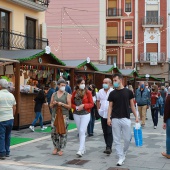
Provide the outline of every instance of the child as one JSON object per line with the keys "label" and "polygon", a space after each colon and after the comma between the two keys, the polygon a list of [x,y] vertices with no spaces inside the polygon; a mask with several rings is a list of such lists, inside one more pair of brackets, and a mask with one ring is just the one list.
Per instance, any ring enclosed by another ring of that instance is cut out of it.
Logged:
{"label": "child", "polygon": [[35,101],[35,105],[34,110],[36,114],[36,116],[33,122],[32,121],[32,125],[29,127],[34,133],[34,127],[36,123],[38,120],[38,118],[40,123],[41,129],[42,130],[44,130],[48,127],[43,126],[43,119],[41,111],[43,103],[44,104],[46,104],[45,98],[45,94],[44,94],[43,90],[40,90],[37,95],[37,97],[33,100]]}

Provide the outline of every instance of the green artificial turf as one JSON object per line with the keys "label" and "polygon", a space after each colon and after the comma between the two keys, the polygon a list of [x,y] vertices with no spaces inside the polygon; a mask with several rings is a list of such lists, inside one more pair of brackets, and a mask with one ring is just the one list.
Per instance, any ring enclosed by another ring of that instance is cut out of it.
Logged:
{"label": "green artificial turf", "polygon": [[23,138],[15,137],[11,137],[10,144],[11,146],[14,145],[18,144],[29,141],[34,140],[31,138]]}
{"label": "green artificial turf", "polygon": [[[39,129],[35,129],[35,132],[43,132],[50,133],[51,131],[51,127],[47,127],[47,129],[43,130]],[[74,123],[69,123],[68,131],[69,130],[71,130],[76,128],[76,124]]]}

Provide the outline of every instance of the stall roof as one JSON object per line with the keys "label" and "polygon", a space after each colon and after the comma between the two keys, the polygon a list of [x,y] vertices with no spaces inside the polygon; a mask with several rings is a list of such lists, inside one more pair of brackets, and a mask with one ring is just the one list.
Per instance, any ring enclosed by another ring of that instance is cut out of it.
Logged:
{"label": "stall roof", "polygon": [[132,69],[120,69],[121,74],[127,76],[132,74],[134,70]]}
{"label": "stall roof", "polygon": [[99,70],[99,71],[107,73],[112,71],[113,69],[117,69],[118,72],[121,73],[118,67],[116,65],[116,67],[113,65],[97,64],[95,65]]}
{"label": "stall roof", "polygon": [[[0,50],[0,57],[4,58],[13,59],[20,60],[18,61],[23,62],[31,60],[44,54],[45,54],[45,50],[37,50],[27,49],[25,50]],[[53,58],[59,63],[64,66],[67,64],[64,63],[59,59],[52,53],[48,54],[53,57],[51,58]]]}
{"label": "stall roof", "polygon": [[86,60],[62,60],[62,62],[63,62],[67,65],[65,66],[70,66],[78,68],[80,68],[85,65],[88,64],[92,65],[90,66],[93,67],[95,71],[99,71],[99,69],[91,62],[88,63]]}

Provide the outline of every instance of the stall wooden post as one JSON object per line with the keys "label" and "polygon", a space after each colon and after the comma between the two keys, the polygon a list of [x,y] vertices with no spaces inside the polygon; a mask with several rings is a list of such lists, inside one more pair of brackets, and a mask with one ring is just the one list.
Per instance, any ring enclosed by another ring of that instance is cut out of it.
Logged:
{"label": "stall wooden post", "polygon": [[54,71],[53,80],[56,81],[57,79],[57,70],[59,69],[55,68],[54,67]]}
{"label": "stall wooden post", "polygon": [[74,88],[74,69],[72,67],[70,70],[70,86],[73,92]]}
{"label": "stall wooden post", "polygon": [[15,63],[15,94],[16,104],[17,102],[16,107],[16,112],[14,118],[14,129],[18,129],[19,125],[20,120],[19,122],[20,105],[20,63]]}

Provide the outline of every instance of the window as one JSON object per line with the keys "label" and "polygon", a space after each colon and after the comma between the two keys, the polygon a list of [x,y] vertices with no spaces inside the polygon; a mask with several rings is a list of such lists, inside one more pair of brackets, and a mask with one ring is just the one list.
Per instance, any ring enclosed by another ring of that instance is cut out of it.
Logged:
{"label": "window", "polygon": [[131,12],[131,0],[125,0],[125,12]]}
{"label": "window", "polygon": [[125,66],[132,66],[132,49],[126,49],[125,52]]}
{"label": "window", "polygon": [[26,43],[27,41],[26,45],[27,44],[26,48],[29,49],[35,49],[36,47],[36,20],[35,20],[31,18],[26,18]]}
{"label": "window", "polygon": [[107,44],[114,44],[118,43],[118,27],[107,27]]}
{"label": "window", "polygon": [[132,22],[125,22],[125,39],[132,39]]}
{"label": "window", "polygon": [[158,11],[146,11],[146,24],[158,24]]}
{"label": "window", "polygon": [[4,49],[8,49],[9,47],[9,27],[10,29],[9,24],[9,12],[5,11],[0,9],[0,50],[1,48]]}
{"label": "window", "polygon": [[115,62],[117,65],[117,55],[113,55],[115,56],[107,56],[107,64],[109,65],[113,65]]}

